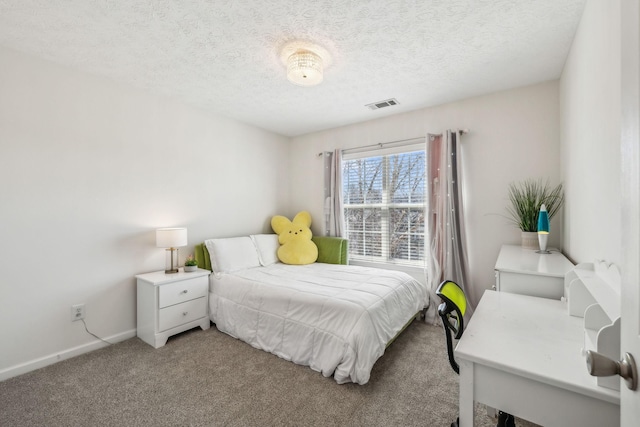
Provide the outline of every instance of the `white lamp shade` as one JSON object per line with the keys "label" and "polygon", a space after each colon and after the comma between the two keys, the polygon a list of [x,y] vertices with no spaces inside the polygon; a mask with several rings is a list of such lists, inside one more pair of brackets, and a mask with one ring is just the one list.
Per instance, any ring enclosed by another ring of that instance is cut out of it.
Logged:
{"label": "white lamp shade", "polygon": [[187,228],[163,228],[156,230],[156,246],[162,248],[173,248],[185,246],[187,245]]}

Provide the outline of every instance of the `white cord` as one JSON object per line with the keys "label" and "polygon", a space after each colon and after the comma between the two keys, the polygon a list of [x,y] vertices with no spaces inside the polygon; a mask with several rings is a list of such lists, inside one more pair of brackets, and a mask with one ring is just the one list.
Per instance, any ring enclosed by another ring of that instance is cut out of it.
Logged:
{"label": "white cord", "polygon": [[79,319],[83,322],[86,332],[88,333],[94,337],[109,345],[111,345],[114,343],[109,342],[98,336],[88,330],[86,323],[84,319]]}

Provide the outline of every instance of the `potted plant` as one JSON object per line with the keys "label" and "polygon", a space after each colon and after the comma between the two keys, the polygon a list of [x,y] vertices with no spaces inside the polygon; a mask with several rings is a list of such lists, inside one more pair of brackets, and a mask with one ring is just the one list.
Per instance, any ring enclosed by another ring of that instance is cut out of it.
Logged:
{"label": "potted plant", "polygon": [[184,265],[184,271],[187,272],[192,272],[197,270],[198,268],[196,259],[192,256],[194,255],[189,255],[186,259]]}
{"label": "potted plant", "polygon": [[509,215],[509,219],[522,231],[522,246],[529,249],[538,249],[537,230],[538,215],[542,204],[546,206],[550,221],[562,206],[564,201],[563,185],[559,184],[555,187],[551,188],[548,182],[544,182],[540,180],[528,179],[520,182],[511,183],[509,186],[509,196],[510,204],[507,208]]}

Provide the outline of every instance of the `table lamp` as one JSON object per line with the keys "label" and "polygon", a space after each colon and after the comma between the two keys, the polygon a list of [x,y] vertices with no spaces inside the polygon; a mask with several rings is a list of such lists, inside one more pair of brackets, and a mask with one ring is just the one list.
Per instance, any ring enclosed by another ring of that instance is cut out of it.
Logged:
{"label": "table lamp", "polygon": [[178,247],[187,246],[187,228],[164,228],[156,230],[156,246],[162,248],[166,248],[166,259],[165,274],[176,273],[178,272]]}
{"label": "table lamp", "polygon": [[547,250],[547,245],[550,227],[549,224],[549,218],[546,206],[542,203],[538,217],[538,222],[537,229],[539,245],[540,250],[536,252],[543,254],[548,254],[552,253]]}

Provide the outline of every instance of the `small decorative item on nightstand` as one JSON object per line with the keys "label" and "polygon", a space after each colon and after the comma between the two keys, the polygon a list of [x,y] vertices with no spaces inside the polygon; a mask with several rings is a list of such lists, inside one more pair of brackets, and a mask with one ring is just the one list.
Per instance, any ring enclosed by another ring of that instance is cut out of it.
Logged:
{"label": "small decorative item on nightstand", "polygon": [[189,255],[186,259],[184,265],[184,271],[187,272],[192,272],[197,270],[198,268],[196,259],[192,256],[194,255]]}

